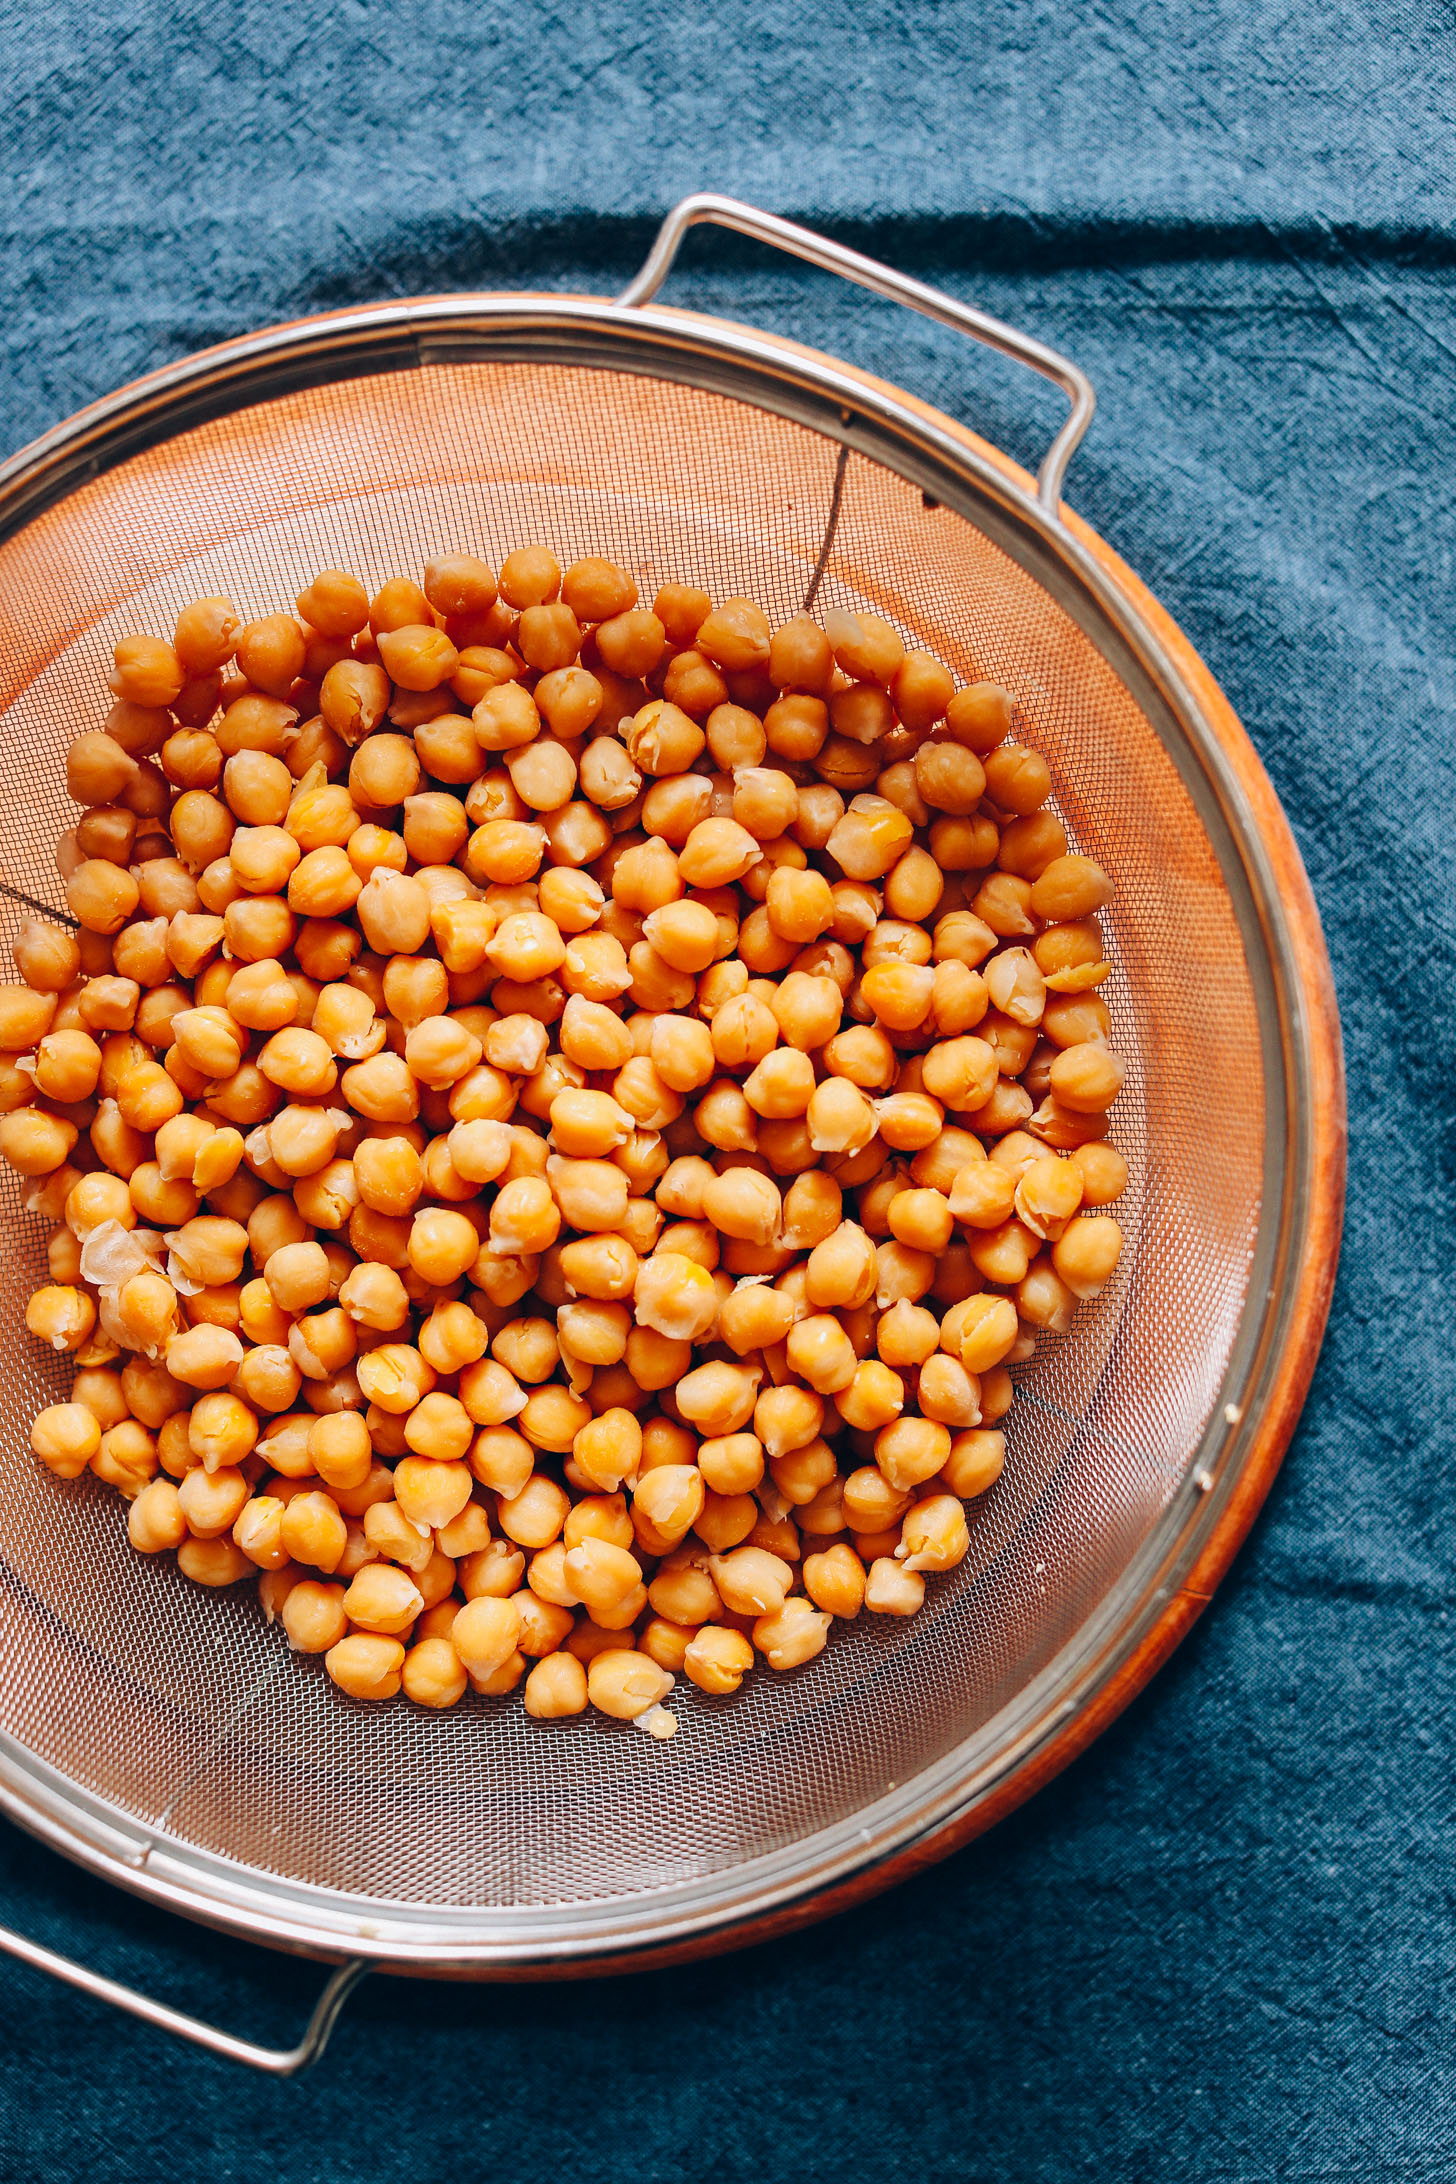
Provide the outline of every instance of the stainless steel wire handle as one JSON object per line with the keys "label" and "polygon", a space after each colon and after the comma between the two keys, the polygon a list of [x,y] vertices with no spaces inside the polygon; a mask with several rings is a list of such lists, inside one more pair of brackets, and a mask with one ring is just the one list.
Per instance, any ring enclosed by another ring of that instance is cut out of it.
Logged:
{"label": "stainless steel wire handle", "polygon": [[358,1959],[339,1966],[325,1984],[298,2045],[290,2049],[275,2049],[251,2042],[134,1990],[4,1927],[0,1927],[0,1951],[98,2000],[220,2056],[280,2079],[295,2076],[315,2062],[324,2050],[345,2001],[370,1967]]}
{"label": "stainless steel wire handle", "polygon": [[1037,472],[1037,499],[1047,514],[1056,520],[1065,472],[1094,415],[1096,396],[1088,376],[1067,358],[998,319],[808,229],[727,196],[704,191],[682,199],[666,216],[641,271],[616,299],[621,307],[638,307],[654,299],[667,276],[689,229],[705,222],[734,230],[845,278],[965,334],[1039,373],[1062,389],[1071,412],[1048,449]]}

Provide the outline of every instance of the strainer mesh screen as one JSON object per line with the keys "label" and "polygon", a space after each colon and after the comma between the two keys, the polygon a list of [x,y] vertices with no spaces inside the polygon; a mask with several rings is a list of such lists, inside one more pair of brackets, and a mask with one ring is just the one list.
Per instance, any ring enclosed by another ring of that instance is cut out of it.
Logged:
{"label": "strainer mesh screen", "polygon": [[[838,1632],[820,1660],[785,1679],[764,1670],[731,1702],[674,1693],[681,1731],[670,1745],[592,1719],[533,1726],[515,1701],[471,1701],[447,1716],[350,1704],[264,1624],[250,1590],[213,1595],[127,1548],[123,1505],[108,1489],[56,1483],[27,1453],[27,1423],[65,1378],[19,1329],[25,1297],[43,1265],[44,1230],[4,1184],[5,1400],[0,1425],[0,1732],[159,1833],[297,1882],[438,1909],[589,1904],[688,1881],[816,1833],[914,1775],[994,1717],[1076,1632],[1150,1532],[1204,1428],[1242,1307],[1257,1224],[1265,1110],[1258,1030],[1240,932],[1214,852],[1178,776],[1126,687],[1038,584],[974,527],[868,459],[850,458],[819,604],[871,603],[967,678],[994,677],[1016,693],[1027,736],[1047,752],[1070,833],[1116,877],[1114,1039],[1131,1064],[1114,1135],[1131,1162],[1123,1269],[1106,1294],[1019,1373],[1005,1477],[971,1512],[972,1555],[912,1622],[868,1621]],[[110,645],[133,628],[165,634],[185,599],[221,590],[247,614],[275,610],[322,565],[352,567],[372,585],[453,547],[497,561],[514,545],[541,537],[565,560],[597,551],[631,567],[645,596],[671,578],[756,596],[773,618],[796,612],[824,541],[839,450],[830,440],[724,396],[606,371],[532,365],[450,365],[340,383],[283,398],[189,432],[86,485],[0,550],[0,878],[46,903],[61,904],[50,846],[71,820],[60,759],[69,736],[100,719]]]}

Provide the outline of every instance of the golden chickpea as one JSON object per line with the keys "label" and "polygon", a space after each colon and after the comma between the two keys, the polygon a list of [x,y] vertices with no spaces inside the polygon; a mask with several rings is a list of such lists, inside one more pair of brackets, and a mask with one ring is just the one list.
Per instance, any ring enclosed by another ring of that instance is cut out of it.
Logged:
{"label": "golden chickpea", "polygon": [[102,1436],[102,1423],[85,1403],[74,1401],[49,1406],[38,1413],[31,1426],[31,1446],[36,1455],[60,1478],[75,1478],[85,1470],[99,1449]]}
{"label": "golden chickpea", "polygon": [[1073,1150],[1069,1159],[1082,1176],[1084,1204],[1097,1207],[1111,1203],[1126,1190],[1128,1175],[1127,1161],[1115,1148],[1104,1144],[1088,1143]]}
{"label": "golden chickpea", "polygon": [[367,1631],[387,1635],[394,1635],[409,1628],[424,1606],[423,1596],[409,1571],[393,1563],[382,1562],[367,1565],[356,1574],[345,1592],[343,1605],[350,1622]]}
{"label": "golden chickpea", "polygon": [[281,1617],[290,1647],[295,1651],[310,1654],[329,1653],[345,1641],[348,1627],[344,1585],[303,1578],[291,1587],[283,1603]]}
{"label": "golden chickpea", "polygon": [[917,1390],[918,1407],[927,1419],[961,1430],[979,1425],[981,1417],[979,1381],[959,1361],[942,1352],[927,1359],[921,1368]]}
{"label": "golden chickpea", "polygon": [[662,1252],[642,1261],[634,1288],[635,1313],[640,1326],[677,1341],[688,1342],[702,1338],[717,1319],[719,1308],[718,1292],[708,1271],[678,1253]]}
{"label": "golden chickpea", "polygon": [[875,1438],[875,1460],[887,1481],[894,1489],[905,1490],[933,1476],[942,1468],[949,1453],[951,1436],[944,1424],[922,1417],[903,1417],[882,1428]]}
{"label": "golden chickpea", "polygon": [[753,1546],[743,1546],[724,1556],[712,1556],[709,1565],[711,1576],[724,1605],[734,1613],[758,1616],[777,1612],[783,1606],[793,1575],[791,1565],[779,1557]]}
{"label": "golden chickpea", "polygon": [[225,666],[232,657],[242,622],[231,602],[219,595],[192,601],[180,611],[175,627],[174,648],[178,660],[187,675],[194,677],[210,675]]}
{"label": "golden chickpea", "polygon": [[672,1687],[673,1677],[645,1654],[626,1648],[601,1651],[591,1660],[587,1672],[590,1703],[600,1712],[618,1720],[634,1720],[660,1704]]}
{"label": "golden chickpea", "polygon": [[130,1503],[127,1520],[128,1537],[132,1546],[141,1553],[152,1554],[179,1548],[189,1534],[178,1488],[171,1479],[155,1478],[145,1485]]}
{"label": "golden chickpea", "polygon": [[1078,1115],[1100,1115],[1111,1105],[1122,1088],[1126,1072],[1126,1063],[1098,1040],[1069,1045],[1056,1054],[1050,1065],[1050,1091],[1060,1107]]}
{"label": "golden chickpea", "polygon": [[327,1650],[324,1657],[326,1669],[332,1681],[348,1696],[362,1700],[381,1701],[396,1696],[401,1687],[405,1648],[398,1640],[363,1629],[350,1633]]}
{"label": "golden chickpea", "polygon": [[950,1355],[957,1355],[968,1371],[982,1377],[1003,1360],[1016,1340],[1016,1310],[1007,1298],[978,1293],[952,1308],[942,1323],[941,1345]]}
{"label": "golden chickpea", "polygon": [[522,1631],[520,1611],[513,1599],[483,1595],[468,1600],[460,1611],[452,1628],[451,1641],[470,1674],[479,1677],[488,1676],[501,1667],[516,1651]]}
{"label": "golden chickpea", "polygon": [[683,1668],[689,1680],[699,1689],[711,1695],[727,1695],[739,1689],[754,1660],[754,1647],[740,1631],[706,1623],[698,1627],[684,1651]]}
{"label": "golden chickpea", "polygon": [[103,859],[89,859],[80,863],[66,882],[66,897],[69,908],[82,927],[99,934],[115,934],[136,911],[140,890],[137,882],[126,870]]}
{"label": "golden chickpea", "polygon": [[241,1509],[232,1529],[232,1542],[261,1570],[278,1570],[291,1566],[282,1543],[282,1520],[287,1503],[278,1496],[261,1495],[250,1498]]}
{"label": "golden chickpea", "polygon": [[917,1613],[924,1602],[924,1578],[891,1557],[879,1557],[871,1563],[865,1587],[865,1606],[871,1613],[907,1616]]}
{"label": "golden chickpea", "polygon": [[204,1538],[190,1536],[183,1540],[177,1551],[177,1564],[180,1571],[192,1581],[213,1588],[222,1588],[257,1575],[256,1567],[231,1539],[222,1537]]}
{"label": "golden chickpea", "polygon": [[181,1512],[192,1535],[201,1539],[216,1538],[231,1530],[249,1496],[248,1484],[243,1472],[234,1466],[223,1466],[211,1472],[200,1464],[186,1472],[178,1490]]}
{"label": "golden chickpea", "polygon": [[372,1448],[369,1433],[363,1418],[353,1412],[344,1411],[315,1418],[309,1426],[307,1439],[308,1455],[318,1474],[331,1489],[347,1489],[361,1486],[369,1475],[372,1464]]}
{"label": "golden chickpea", "polygon": [[[849,1386],[834,1397],[836,1407],[847,1424],[858,1431],[873,1431],[889,1423],[902,1412],[905,1399],[905,1385],[899,1374],[880,1358],[860,1361]],[[781,1491],[788,1492],[780,1481]]]}
{"label": "golden chickpea", "polygon": [[230,1393],[204,1394],[193,1407],[188,1419],[188,1445],[193,1456],[210,1472],[240,1465],[255,1446],[259,1420],[246,1404]]}
{"label": "golden chickpea", "polygon": [[785,1601],[780,1609],[759,1616],[754,1623],[752,1635],[755,1648],[762,1653],[769,1666],[780,1672],[802,1665],[824,1649],[831,1626],[831,1615],[813,1607],[808,1600],[796,1597]]}
{"label": "golden chickpea", "polygon": [[[32,1038],[40,1035],[49,1026],[52,1013],[37,996],[61,993],[73,984],[81,968],[81,946],[73,935],[30,916],[22,920],[10,945],[15,966],[25,983],[23,987],[0,987],[0,1001],[6,1011],[17,1003],[33,1013],[29,1020]],[[5,1016],[0,1016],[0,1028],[9,1033],[12,1027]],[[29,1038],[21,1038],[20,1045],[30,1044]],[[12,1043],[7,1035],[4,1045]]]}
{"label": "golden chickpea", "polygon": [[81,1280],[81,1244],[78,1237],[68,1227],[55,1229],[48,1239],[46,1248],[47,1268],[52,1284],[63,1286],[73,1286]]}
{"label": "golden chickpea", "polygon": [[979,1430],[960,1433],[954,1438],[950,1456],[940,1476],[947,1490],[962,1499],[971,1499],[986,1491],[1000,1475],[1005,1461],[1005,1438],[999,1431],[983,1428]]}
{"label": "golden chickpea", "polygon": [[833,1616],[847,1620],[856,1617],[865,1603],[866,1574],[862,1561],[852,1547],[842,1542],[804,1558],[803,1571],[805,1591],[815,1606]]}
{"label": "golden chickpea", "polygon": [[59,1117],[28,1107],[14,1110],[0,1119],[0,1154],[20,1174],[33,1177],[51,1174],[62,1169],[78,1136],[75,1125]]}
{"label": "golden chickpea", "polygon": [[108,678],[108,685],[118,697],[133,705],[144,707],[168,707],[179,694],[185,680],[185,673],[174,649],[159,639],[138,635],[124,638],[114,648],[114,667]]}
{"label": "golden chickpea", "polygon": [[525,1711],[535,1719],[552,1720],[575,1715],[585,1711],[588,1701],[588,1677],[582,1662],[569,1652],[553,1652],[538,1659],[527,1676],[523,1700]]}
{"label": "golden chickpea", "polygon": [[[347,1527],[334,1496],[319,1491],[295,1495],[284,1511],[282,1542],[286,1556],[330,1576],[341,1563],[347,1542]],[[351,1621],[358,1623],[363,1620],[350,1609]]]}
{"label": "golden chickpea", "polygon": [[1052,1260],[1057,1275],[1075,1297],[1082,1299],[1095,1296],[1111,1277],[1121,1253],[1122,1233],[1118,1223],[1110,1216],[1095,1213],[1073,1221],[1053,1247]]}
{"label": "golden chickpea", "polygon": [[86,1342],[96,1324],[96,1308],[88,1292],[76,1287],[54,1285],[40,1288],[33,1293],[26,1307],[26,1327],[33,1336],[60,1352],[75,1351]]}
{"label": "golden chickpea", "polygon": [[297,622],[290,616],[277,614],[247,623],[234,634],[234,654],[239,670],[253,687],[275,697],[283,697],[303,670],[306,650],[305,638]]}

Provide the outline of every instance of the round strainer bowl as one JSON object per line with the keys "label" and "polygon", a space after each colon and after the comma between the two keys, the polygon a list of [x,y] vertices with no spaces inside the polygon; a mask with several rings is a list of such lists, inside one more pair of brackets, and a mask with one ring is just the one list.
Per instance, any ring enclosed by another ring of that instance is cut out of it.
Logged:
{"label": "round strainer bowl", "polygon": [[[622,301],[500,294],[385,305],[272,330],[170,367],[81,414],[0,469],[0,939],[35,905],[63,908],[52,845],[74,816],[64,796],[64,745],[96,716],[113,642],[132,629],[166,632],[186,599],[224,591],[247,612],[269,611],[329,564],[376,582],[455,547],[493,562],[527,539],[625,563],[646,595],[674,578],[756,598],[775,621],[805,604],[870,606],[965,679],[1005,683],[1050,765],[1068,834],[1115,877],[1107,997],[1129,1073],[1113,1131],[1131,1166],[1122,1268],[1107,1290],[1018,1372],[1004,1477],[970,1510],[971,1554],[913,1620],[863,1619],[793,1675],[760,1674],[726,1703],[677,1687],[678,1735],[665,1745],[590,1715],[544,1728],[510,1702],[471,1701],[447,1715],[350,1703],[241,1596],[206,1592],[128,1547],[118,1499],[93,1481],[61,1487],[28,1454],[28,1420],[65,1382],[21,1332],[24,1300],[43,1269],[44,1225],[1,1185],[0,1807],[69,1856],[159,1904],[247,1938],[342,1963],[301,2049],[265,2052],[126,1993],[12,1935],[0,1946],[223,2051],[281,2072],[314,2054],[357,1967],[496,1978],[602,1971],[735,1944],[824,1913],[969,1839],[1024,1798],[1110,1722],[1196,1618],[1253,1518],[1298,1415],[1328,1311],[1342,1209],[1344,1109],[1337,1020],[1319,921],[1291,834],[1252,747],[1193,649],[1128,571],[1058,500],[1061,472],[1091,413],[1091,390],[1071,365],[999,325],[818,238],[720,198],[681,205]],[[686,226],[705,217],[743,228],[957,326],[1058,380],[1074,406],[1036,485],[992,448],[898,390],[768,334],[648,305]]]}

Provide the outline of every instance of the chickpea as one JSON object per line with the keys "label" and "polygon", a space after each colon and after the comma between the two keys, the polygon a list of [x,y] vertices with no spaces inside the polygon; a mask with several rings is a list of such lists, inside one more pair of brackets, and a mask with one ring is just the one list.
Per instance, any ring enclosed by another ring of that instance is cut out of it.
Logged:
{"label": "chickpea", "polygon": [[[0,1005],[7,1011],[17,1006],[34,1012],[31,1022],[39,1027],[31,1035],[38,1036],[48,1026],[52,1012],[47,1013],[41,995],[61,993],[73,984],[80,970],[80,945],[73,935],[30,916],[22,920],[11,943],[11,954],[25,985],[0,987]],[[12,1028],[4,1016],[0,1014],[0,1028],[8,1031]],[[30,1042],[22,1037],[21,1046]]]}
{"label": "chickpea", "polygon": [[865,1606],[872,1613],[906,1616],[916,1614],[924,1603],[924,1577],[892,1558],[880,1556],[871,1563],[865,1586]]}
{"label": "chickpea", "polygon": [[332,1681],[347,1695],[356,1699],[378,1701],[394,1697],[401,1688],[406,1648],[396,1639],[361,1628],[350,1633],[325,1651],[325,1667]]}
{"label": "chickpea", "polygon": [[1007,1298],[978,1294],[955,1306],[942,1323],[941,1345],[950,1355],[956,1355],[969,1372],[983,1376],[1004,1359],[1016,1339],[1016,1310]]}
{"label": "chickpea", "polygon": [[769,1666],[780,1672],[802,1665],[824,1649],[831,1626],[831,1615],[812,1606],[808,1600],[796,1597],[785,1601],[780,1609],[759,1616],[753,1624],[753,1644],[764,1656]]}
{"label": "chickpea", "polygon": [[1081,1299],[1096,1295],[1111,1277],[1121,1252],[1122,1234],[1118,1223],[1108,1215],[1094,1214],[1073,1221],[1053,1247],[1052,1262],[1057,1275],[1074,1297]]}
{"label": "chickpea", "polygon": [[1071,1162],[1080,1172],[1083,1183],[1083,1197],[1085,1205],[1098,1207],[1111,1203],[1126,1190],[1128,1175],[1127,1161],[1114,1147],[1097,1143],[1085,1143],[1071,1152]]}
{"label": "chickpea", "polygon": [[590,1703],[600,1712],[619,1720],[635,1720],[660,1704],[672,1687],[673,1677],[647,1655],[628,1648],[600,1651],[589,1663],[587,1673]]}
{"label": "chickpea", "polygon": [[127,1528],[130,1543],[140,1553],[151,1554],[179,1548],[189,1533],[178,1487],[170,1479],[156,1478],[141,1488],[128,1507]]}
{"label": "chickpea", "polygon": [[538,1659],[527,1676],[523,1701],[526,1712],[536,1719],[549,1720],[568,1717],[585,1711],[588,1701],[588,1672],[579,1659],[569,1652],[553,1652]]}
{"label": "chickpea", "polygon": [[58,1352],[77,1351],[87,1341],[96,1323],[96,1308],[87,1291],[76,1287],[55,1285],[40,1288],[32,1294],[26,1308],[26,1327],[32,1335]]}
{"label": "chickpea", "polygon": [[100,1447],[103,1427],[94,1412],[79,1400],[45,1407],[36,1415],[31,1428],[31,1446],[36,1455],[60,1478],[75,1478],[86,1469]]}
{"label": "chickpea", "polygon": [[166,1369],[176,1379],[204,1391],[224,1387],[234,1376],[242,1361],[243,1347],[237,1336],[224,1328],[203,1324],[171,1336],[165,1347]]}
{"label": "chickpea", "polygon": [[997,1430],[983,1428],[979,1430],[960,1433],[954,1438],[950,1456],[940,1476],[947,1490],[963,1500],[975,1498],[993,1485],[1004,1467],[1005,1453],[1005,1436]]}
{"label": "chickpea", "polygon": [[38,1109],[26,1107],[18,1109],[0,1118],[0,1154],[20,1174],[33,1177],[51,1174],[62,1169],[79,1135],[74,1124]]}
{"label": "chickpea", "polygon": [[[304,1577],[291,1588],[283,1604],[281,1617],[290,1647],[296,1652],[331,1654],[345,1642],[348,1629],[348,1616],[345,1604],[347,1595],[343,1585]],[[335,1674],[334,1679],[348,1690],[349,1684]]]}
{"label": "chickpea", "polygon": [[115,934],[135,912],[140,896],[139,884],[128,871],[104,859],[90,858],[80,863],[66,882],[66,895],[69,908],[82,927],[99,934]]}
{"label": "chickpea", "polygon": [[1064,1047],[1050,1063],[1050,1091],[1060,1107],[1078,1115],[1100,1115],[1112,1104],[1122,1087],[1126,1071],[1126,1064],[1099,1041],[1088,1041]]}

